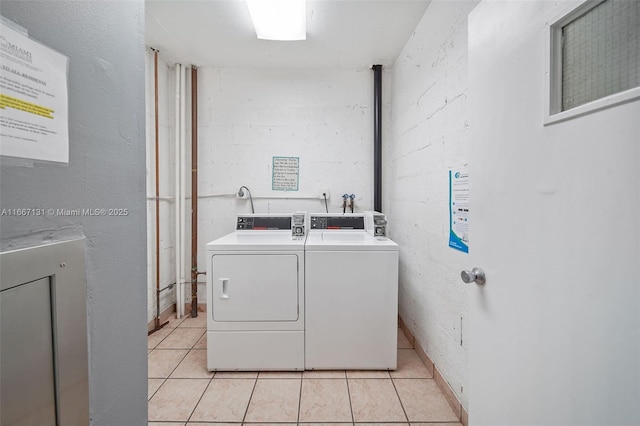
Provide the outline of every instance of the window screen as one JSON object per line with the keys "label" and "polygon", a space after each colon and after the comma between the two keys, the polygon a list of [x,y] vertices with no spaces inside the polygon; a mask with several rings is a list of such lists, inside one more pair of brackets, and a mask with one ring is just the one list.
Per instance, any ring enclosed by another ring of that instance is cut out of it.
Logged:
{"label": "window screen", "polygon": [[581,16],[562,27],[562,111],[617,93],[640,86],[640,1],[630,0],[606,0]]}

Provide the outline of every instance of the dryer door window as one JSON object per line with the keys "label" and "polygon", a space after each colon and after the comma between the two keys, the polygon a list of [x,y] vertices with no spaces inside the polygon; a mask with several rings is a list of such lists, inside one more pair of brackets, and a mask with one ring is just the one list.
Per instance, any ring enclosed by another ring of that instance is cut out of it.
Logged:
{"label": "dryer door window", "polygon": [[212,285],[213,315],[213,320],[219,322],[227,322],[298,321],[298,256],[294,254],[275,255],[257,254],[222,254],[212,256]]}

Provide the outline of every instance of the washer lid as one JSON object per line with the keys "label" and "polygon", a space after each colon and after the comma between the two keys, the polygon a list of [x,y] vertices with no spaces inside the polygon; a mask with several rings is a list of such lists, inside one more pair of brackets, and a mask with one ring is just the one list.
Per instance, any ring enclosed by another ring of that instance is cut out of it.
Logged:
{"label": "washer lid", "polygon": [[321,232],[317,231],[309,233],[305,247],[305,251],[348,250],[357,250],[361,251],[374,250],[385,250],[398,251],[398,244],[387,238],[375,237],[365,231],[333,231],[330,230]]}
{"label": "washer lid", "polygon": [[290,230],[278,231],[267,231],[235,231],[207,244],[207,250],[212,251],[223,251],[274,250],[304,250],[305,237],[292,237]]}

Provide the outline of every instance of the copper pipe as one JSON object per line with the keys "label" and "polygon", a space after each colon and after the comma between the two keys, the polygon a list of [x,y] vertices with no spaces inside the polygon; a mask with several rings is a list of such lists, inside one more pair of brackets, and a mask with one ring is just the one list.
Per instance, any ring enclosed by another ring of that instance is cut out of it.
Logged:
{"label": "copper pipe", "polygon": [[160,199],[159,194],[159,121],[158,117],[159,103],[158,72],[158,50],[152,48],[154,55],[154,79],[155,101],[155,189],[155,199],[156,231],[156,307],[155,328],[147,334],[151,334],[168,324],[168,321],[161,325],[160,322],[160,295],[161,291],[160,286],[160,242],[159,203]]}
{"label": "copper pipe", "polygon": [[191,318],[197,317],[197,278],[198,274],[197,259],[197,222],[198,218],[197,209],[197,152],[198,135],[197,128],[197,68],[192,67],[191,72],[191,115],[192,121],[191,125],[192,129],[192,183],[191,181],[192,192],[191,201],[192,199],[191,236],[191,298],[192,302],[191,311]]}

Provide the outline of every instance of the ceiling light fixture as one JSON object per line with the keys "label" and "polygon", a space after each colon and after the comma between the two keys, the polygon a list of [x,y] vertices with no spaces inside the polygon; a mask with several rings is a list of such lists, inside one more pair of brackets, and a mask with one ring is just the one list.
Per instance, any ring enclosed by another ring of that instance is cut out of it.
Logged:
{"label": "ceiling light fixture", "polygon": [[255,28],[258,39],[273,40],[306,40],[306,17],[305,0],[246,0],[247,5]]}

